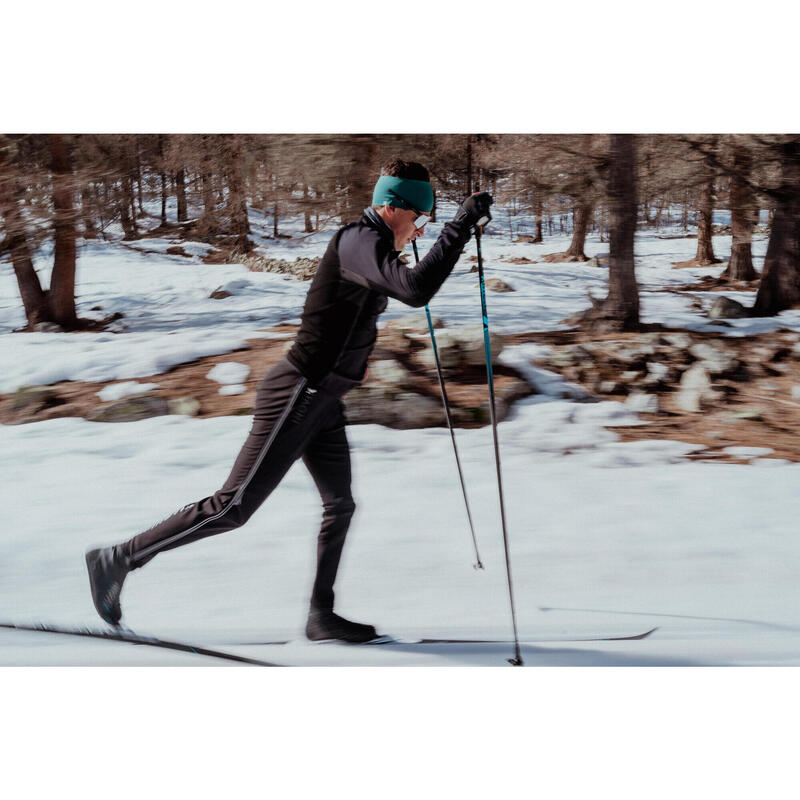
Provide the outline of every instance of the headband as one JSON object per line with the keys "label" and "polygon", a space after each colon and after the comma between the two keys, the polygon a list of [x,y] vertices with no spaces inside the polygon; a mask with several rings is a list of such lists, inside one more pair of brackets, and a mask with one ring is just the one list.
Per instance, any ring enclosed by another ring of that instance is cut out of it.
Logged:
{"label": "headband", "polygon": [[381,176],[375,184],[372,201],[372,206],[381,206],[388,205],[427,213],[432,210],[434,203],[434,194],[430,182],[418,180],[388,176]]}

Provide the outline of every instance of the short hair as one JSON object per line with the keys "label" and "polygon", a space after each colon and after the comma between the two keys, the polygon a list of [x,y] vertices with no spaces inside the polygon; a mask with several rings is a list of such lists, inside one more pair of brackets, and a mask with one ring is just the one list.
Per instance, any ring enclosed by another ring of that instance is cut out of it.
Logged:
{"label": "short hair", "polygon": [[423,165],[417,162],[396,159],[384,164],[381,168],[380,175],[394,177],[410,179],[430,182],[429,172]]}

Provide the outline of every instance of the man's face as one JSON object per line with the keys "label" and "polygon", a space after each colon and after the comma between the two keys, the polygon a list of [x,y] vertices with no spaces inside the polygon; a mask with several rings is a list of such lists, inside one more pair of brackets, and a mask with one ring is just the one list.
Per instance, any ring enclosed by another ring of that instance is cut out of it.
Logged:
{"label": "man's face", "polygon": [[425,226],[418,228],[414,225],[419,216],[418,212],[413,210],[403,209],[391,206],[385,206],[386,214],[382,216],[394,233],[395,245],[396,250],[401,251],[410,242],[424,234]]}

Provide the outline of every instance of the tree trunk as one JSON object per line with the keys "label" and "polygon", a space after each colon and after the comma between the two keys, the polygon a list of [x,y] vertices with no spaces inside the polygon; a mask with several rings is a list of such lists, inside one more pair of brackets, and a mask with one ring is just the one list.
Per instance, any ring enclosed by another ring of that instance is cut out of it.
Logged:
{"label": "tree trunk", "polygon": [[593,210],[593,203],[589,200],[583,200],[575,208],[573,212],[573,235],[569,248],[565,251],[565,255],[581,261],[587,261],[588,259],[584,252],[585,241]]}
{"label": "tree trunk", "polygon": [[746,181],[750,178],[752,166],[752,155],[749,149],[741,145],[734,145],[733,174],[731,178],[730,195],[732,238],[731,256],[728,267],[722,275],[731,281],[751,281],[758,277],[753,265],[751,248],[752,234],[755,222],[754,217],[754,195]]}
{"label": "tree trunk", "polygon": [[93,205],[90,191],[88,185],[81,188],[81,214],[83,221],[83,236],[84,240],[97,239],[97,233],[94,221],[94,216]]}
{"label": "tree trunk", "polygon": [[310,233],[314,231],[311,219],[310,198],[308,190],[308,186],[304,179],[302,179],[303,191],[304,230],[305,233]]}
{"label": "tree trunk", "polygon": [[535,203],[535,233],[533,243],[543,243],[543,238],[542,226],[543,224],[543,205],[540,200]]}
{"label": "tree trunk", "polygon": [[159,171],[161,186],[161,202],[160,225],[165,228],[167,224],[167,219],[166,210],[168,193],[167,184],[167,179],[164,162],[164,134],[158,134],[158,153]]}
{"label": "tree trunk", "polygon": [[141,156],[141,150],[139,137],[137,135],[136,140],[136,171],[137,193],[137,199],[139,215],[144,217],[142,179]]}
{"label": "tree trunk", "polygon": [[467,197],[471,195],[473,191],[473,169],[472,146],[472,139],[471,135],[467,135],[466,154],[466,183],[465,188]]}
{"label": "tree trunk", "polygon": [[123,177],[120,184],[115,184],[114,191],[118,208],[120,213],[120,219],[124,234],[123,239],[130,240],[138,238],[137,231],[135,224],[131,217],[130,210],[130,199],[127,192],[127,180]]}
{"label": "tree trunk", "polygon": [[161,182],[161,212],[160,216],[161,220],[161,226],[167,226],[167,215],[166,211],[168,194],[167,185],[167,178],[166,173],[162,171],[160,174]]}
{"label": "tree trunk", "polygon": [[609,293],[606,299],[596,304],[586,315],[587,320],[599,322],[605,329],[617,331],[635,331],[639,329],[639,297],[634,266],[634,240],[637,218],[637,206],[635,172],[635,147],[634,136],[630,134],[613,134],[611,138],[611,158],[608,189],[609,225],[610,231],[609,282]]}
{"label": "tree trunk", "polygon": [[248,252],[253,249],[253,245],[247,236],[250,232],[242,168],[240,145],[237,137],[233,135],[227,139],[228,181],[228,215],[230,220],[231,234],[236,236],[236,248],[243,252]]}
{"label": "tree trunk", "polygon": [[78,325],[75,303],[76,244],[71,161],[67,146],[62,135],[50,134],[50,146],[52,161],[53,184],[54,228],[55,237],[54,252],[54,264],[50,279],[49,300],[52,320],[63,327],[75,329]]}
{"label": "tree trunk", "polygon": [[178,222],[183,222],[188,219],[186,194],[185,185],[185,171],[183,167],[177,171],[175,175],[177,202],[177,218]]}
{"label": "tree trunk", "polygon": [[778,196],[760,284],[753,311],[755,316],[771,316],[800,304],[800,137],[790,137],[781,145],[782,181]]}
{"label": "tree trunk", "polygon": [[134,187],[134,180],[133,176],[129,175],[125,178],[126,193],[130,206],[130,216],[135,235],[138,239],[137,214]]}
{"label": "tree trunk", "polygon": [[698,239],[698,244],[695,259],[699,265],[704,266],[720,263],[720,259],[714,257],[712,242],[712,226],[714,195],[714,171],[707,166],[706,176],[702,186],[699,204]]}
{"label": "tree trunk", "polygon": [[0,147],[0,214],[2,214],[5,233],[4,248],[10,254],[29,328],[49,319],[49,313],[47,292],[43,290],[37,274],[33,265],[31,249],[27,238],[24,219],[20,211],[17,195],[19,188],[12,175],[6,173],[7,158],[2,147]]}

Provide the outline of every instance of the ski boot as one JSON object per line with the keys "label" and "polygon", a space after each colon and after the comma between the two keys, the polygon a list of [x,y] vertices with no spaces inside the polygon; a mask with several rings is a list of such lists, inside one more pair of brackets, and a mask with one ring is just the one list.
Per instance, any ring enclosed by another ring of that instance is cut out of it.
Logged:
{"label": "ski boot", "polygon": [[379,638],[376,629],[371,625],[363,624],[350,621],[339,616],[331,610],[317,609],[312,608],[309,613],[306,629],[306,635],[309,640],[314,641],[335,640],[352,643],[364,643]]}
{"label": "ski boot", "polygon": [[117,545],[88,551],[85,556],[93,602],[98,613],[105,621],[113,626],[118,626],[122,615],[120,600],[121,590],[125,579],[131,568],[129,559],[121,553]]}

